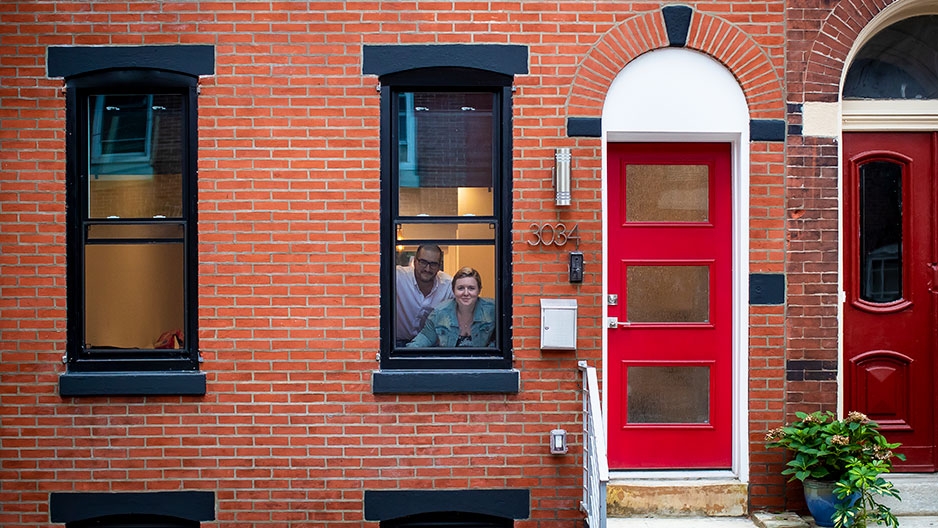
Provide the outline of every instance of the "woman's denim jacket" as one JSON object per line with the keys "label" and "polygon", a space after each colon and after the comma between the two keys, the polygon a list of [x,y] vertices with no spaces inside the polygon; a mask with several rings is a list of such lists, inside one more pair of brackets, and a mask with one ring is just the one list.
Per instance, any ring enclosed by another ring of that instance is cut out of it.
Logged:
{"label": "woman's denim jacket", "polygon": [[[460,332],[456,312],[456,302],[453,298],[438,305],[428,317],[426,324],[419,334],[405,346],[410,347],[456,347]],[[479,297],[473,315],[473,320],[470,332],[471,339],[462,341],[458,346],[486,347],[495,347],[495,305],[493,299]]]}

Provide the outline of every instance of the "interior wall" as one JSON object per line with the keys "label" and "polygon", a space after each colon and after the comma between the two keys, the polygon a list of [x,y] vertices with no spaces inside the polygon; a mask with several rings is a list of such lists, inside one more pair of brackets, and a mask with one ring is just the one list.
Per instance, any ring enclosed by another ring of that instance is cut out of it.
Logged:
{"label": "interior wall", "polygon": [[182,329],[183,323],[184,297],[183,246],[179,243],[167,244],[121,245],[103,245],[89,246],[86,256],[85,299],[86,342],[94,346],[128,348],[151,348],[163,332]]}

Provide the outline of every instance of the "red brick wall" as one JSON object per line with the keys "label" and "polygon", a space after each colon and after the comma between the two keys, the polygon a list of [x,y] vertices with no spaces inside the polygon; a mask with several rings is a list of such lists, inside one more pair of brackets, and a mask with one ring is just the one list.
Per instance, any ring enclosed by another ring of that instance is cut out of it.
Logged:
{"label": "red brick wall", "polygon": [[[578,526],[581,476],[578,359],[599,366],[603,355],[601,140],[565,137],[566,117],[598,117],[607,85],[631,58],[667,44],[659,2],[285,2],[80,2],[19,0],[0,3],[0,345],[1,525],[8,527],[48,525],[49,492],[92,491],[215,490],[219,526],[361,526],[363,489],[531,488],[531,518],[518,527]],[[514,103],[514,351],[523,386],[516,396],[375,396],[369,388],[379,339],[379,103],[376,77],[360,75],[362,44],[510,43],[530,46],[530,74],[516,77]],[[65,103],[62,80],[45,77],[46,48],[51,45],[141,45],[214,44],[217,73],[202,79],[199,101],[199,339],[209,386],[205,397],[59,398],[56,388],[65,349]],[[695,10],[688,45],[725,63],[740,80],[755,119],[783,119],[784,11],[782,2],[707,2],[688,2]],[[785,312],[782,307],[753,307],[749,349],[753,507],[779,506],[778,455],[763,453],[761,436],[784,417]],[[785,228],[785,154],[782,143],[754,142],[751,148],[751,272],[796,272],[786,260],[786,237],[794,233],[792,218]],[[579,349],[576,353],[539,351],[539,299],[548,295],[579,299]],[[586,272],[582,285],[567,282],[567,251],[528,246],[530,223],[579,223]],[[574,148],[573,208],[556,209],[550,179],[555,146]],[[559,425],[571,432],[571,455],[549,456],[546,435]]]}
{"label": "red brick wall", "polygon": [[[838,229],[838,146],[835,138],[806,137],[801,134],[802,117],[800,105],[805,102],[836,102],[840,100],[840,80],[846,65],[847,56],[861,30],[892,1],[852,0],[837,2],[822,0],[795,0],[787,3],[787,98],[792,107],[788,117],[791,133],[787,140],[788,173],[786,230],[790,250],[786,264],[788,285],[787,328],[788,336],[787,353],[788,371],[786,418],[791,421],[796,411],[837,410],[839,394],[836,376],[838,371]],[[793,486],[789,486],[787,502],[790,508],[799,506],[803,500]],[[784,459],[780,455],[771,462],[781,468]]]}

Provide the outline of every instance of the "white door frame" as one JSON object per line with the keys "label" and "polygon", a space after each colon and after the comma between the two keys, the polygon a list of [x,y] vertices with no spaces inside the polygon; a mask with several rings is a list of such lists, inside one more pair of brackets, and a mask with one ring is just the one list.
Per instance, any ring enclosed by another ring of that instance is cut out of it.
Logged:
{"label": "white door frame", "polygon": [[[629,63],[612,82],[604,102],[602,119],[603,271],[603,300],[608,292],[608,242],[607,146],[608,142],[728,142],[732,144],[733,243],[733,432],[732,476],[721,472],[694,472],[694,475],[731,476],[748,483],[749,469],[748,428],[748,337],[749,317],[748,294],[749,255],[749,113],[744,93],[733,75],[722,64],[705,54],[682,48],[665,48],[646,53]],[[604,365],[608,365],[608,332],[603,332]],[[604,391],[604,408],[608,409],[608,391]],[[609,369],[603,368],[604,377]]]}

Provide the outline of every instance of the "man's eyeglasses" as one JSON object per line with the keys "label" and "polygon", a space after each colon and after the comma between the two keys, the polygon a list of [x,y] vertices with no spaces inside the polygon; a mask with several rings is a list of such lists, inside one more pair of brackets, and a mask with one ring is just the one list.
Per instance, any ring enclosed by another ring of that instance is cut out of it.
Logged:
{"label": "man's eyeglasses", "polygon": [[438,262],[432,262],[421,258],[417,258],[416,262],[419,266],[432,269],[439,269],[442,265]]}

